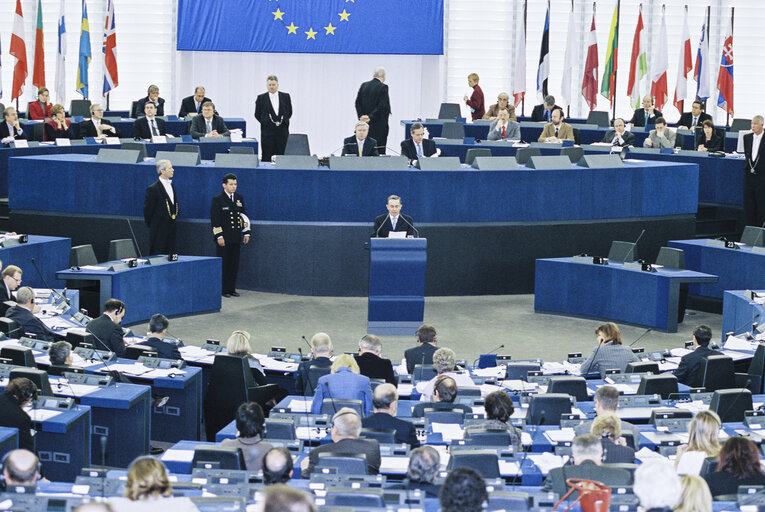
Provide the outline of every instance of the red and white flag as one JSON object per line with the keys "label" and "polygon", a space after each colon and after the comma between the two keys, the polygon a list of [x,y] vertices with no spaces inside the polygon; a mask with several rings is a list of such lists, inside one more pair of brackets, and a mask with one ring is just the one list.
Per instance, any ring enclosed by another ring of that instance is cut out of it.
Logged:
{"label": "red and white flag", "polygon": [[721,59],[718,76],[717,87],[719,91],[718,102],[718,106],[727,112],[731,117],[734,113],[733,103],[734,83],[733,67],[734,63],[733,52],[733,15],[731,12],[731,17],[728,25],[726,34],[724,38]]}
{"label": "red and white flag", "polygon": [[114,10],[114,0],[108,0],[107,14],[105,22],[104,37],[102,48],[104,55],[104,72],[103,95],[105,96],[110,90],[115,88],[119,85],[116,52],[116,36]]}
{"label": "red and white flag", "polygon": [[687,80],[688,74],[693,68],[693,61],[687,15],[687,6],[686,8],[683,23],[677,72],[677,84],[675,90],[673,103],[679,112],[683,113],[683,102],[687,96]]}
{"label": "red and white flag", "polygon": [[667,74],[668,66],[668,42],[665,15],[663,12],[660,29],[659,40],[652,64],[651,69],[651,78],[652,82],[651,89],[651,94],[655,101],[655,108],[661,111],[668,98]]}
{"label": "red and white flag", "polygon": [[20,0],[17,0],[13,23],[13,30],[10,45],[10,54],[16,58],[16,63],[14,67],[12,86],[11,100],[21,97],[23,93],[23,88],[28,74],[27,57],[24,33],[24,25],[23,14]]}
{"label": "red and white flag", "polygon": [[589,36],[587,54],[582,85],[582,94],[589,106],[591,110],[595,109],[597,104],[598,82],[598,54],[596,33],[595,24],[595,12],[593,8],[593,14]]}

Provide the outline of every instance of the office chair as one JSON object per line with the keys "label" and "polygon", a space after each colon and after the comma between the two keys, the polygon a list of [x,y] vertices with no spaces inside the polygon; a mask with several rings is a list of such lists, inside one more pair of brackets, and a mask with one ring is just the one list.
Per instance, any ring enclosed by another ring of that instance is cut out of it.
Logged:
{"label": "office chair", "polygon": [[733,389],[725,389],[714,391],[710,405],[708,409],[715,412],[719,415],[722,422],[740,422],[744,420],[745,415],[745,411],[753,409],[752,394],[748,389],[739,388]]}
{"label": "office chair", "polygon": [[19,326],[17,322],[6,317],[0,317],[0,331],[4,334],[9,338],[17,338],[21,335]]}
{"label": "office chair", "polygon": [[195,448],[191,468],[218,469],[241,470],[246,470],[243,453],[240,448],[230,448],[218,446],[199,446]]}
{"label": "office chair", "polygon": [[70,253],[70,258],[69,265],[79,267],[87,265],[96,265],[98,262],[91,244],[85,244],[72,247]]}
{"label": "office chair", "polygon": [[625,369],[625,373],[651,373],[655,375],[659,374],[659,367],[658,362],[644,361],[639,361],[637,362],[632,362],[628,363]]}
{"label": "office chair", "polygon": [[578,402],[583,401],[587,401],[588,397],[586,381],[583,377],[565,376],[554,376],[550,378],[547,393],[556,393],[567,394],[574,397]]}
{"label": "office chair", "polygon": [[460,140],[464,139],[465,135],[464,124],[462,123],[450,122],[444,122],[442,128],[441,137],[448,139],[456,139]]}
{"label": "office chair", "polygon": [[447,469],[451,470],[458,467],[464,467],[473,469],[479,473],[484,478],[501,478],[497,453],[493,450],[483,450],[469,449],[467,450],[452,451],[449,461]]}
{"label": "office chair", "polygon": [[461,109],[460,104],[456,103],[441,103],[439,110],[438,119],[448,119],[453,120],[459,118],[461,115]]}
{"label": "office chair", "polygon": [[289,134],[284,153],[284,155],[298,155],[311,156],[309,142],[307,134],[296,134]]}
{"label": "office chair", "polygon": [[707,392],[713,392],[722,389],[731,389],[735,387],[734,363],[731,357],[723,355],[713,355],[706,358],[698,372],[696,378],[696,387],[704,387]]}
{"label": "office chair", "polygon": [[[255,383],[247,360],[241,357],[225,354],[216,354],[212,366],[210,379],[204,399],[203,408],[207,440],[214,441],[216,433],[222,429],[235,418],[236,411],[242,403],[249,402],[257,387]],[[265,405],[261,403],[261,408]]]}
{"label": "office chair", "polygon": [[361,418],[365,417],[363,403],[361,400],[353,399],[342,399],[326,398],[322,400],[321,414],[333,415],[338,411],[344,407],[348,407],[355,410]]}
{"label": "office chair", "polygon": [[765,229],[757,226],[745,226],[740,239],[741,242],[747,245],[762,247],[765,246]]}
{"label": "office chair", "polygon": [[643,376],[637,390],[637,395],[649,395],[658,394],[664,399],[669,398],[669,395],[678,393],[678,382],[676,376],[669,374],[662,374],[658,375],[647,375]]}
{"label": "office chair", "polygon": [[610,126],[609,113],[606,111],[593,111],[595,110],[589,112],[586,122],[586,124],[595,124],[599,127],[604,128],[609,128]]}
{"label": "office chair", "polygon": [[32,349],[27,347],[15,346],[8,346],[0,348],[0,358],[10,359],[14,365],[27,367],[36,368],[36,365]]}
{"label": "office chair", "polygon": [[571,398],[568,394],[547,393],[532,396],[527,414],[526,423],[533,425],[559,425],[561,414],[571,414]]}
{"label": "office chair", "polygon": [[316,468],[331,467],[336,469],[337,474],[363,475],[367,474],[366,454],[358,454],[350,455],[336,454],[329,452],[322,452],[319,456]]}
{"label": "office chair", "polygon": [[385,508],[384,491],[379,488],[331,488],[326,491],[324,500],[325,506],[332,507],[347,507],[354,509]]}
{"label": "office chair", "polygon": [[508,431],[503,429],[486,429],[478,427],[469,427],[465,429],[465,436],[466,445],[507,447],[513,444],[513,440],[512,437]]}
{"label": "office chair", "polygon": [[429,381],[436,376],[436,372],[432,364],[428,365],[416,364],[414,368],[413,375],[413,381],[417,382],[422,381]]}
{"label": "office chair", "polygon": [[612,241],[608,256],[608,260],[611,261],[625,262],[626,261],[631,262],[637,260],[637,248],[635,247],[635,243],[622,241]]}
{"label": "office chair", "polygon": [[461,410],[442,410],[440,409],[424,408],[424,418],[429,423],[464,424],[464,412]]}
{"label": "office chair", "polygon": [[381,444],[391,444],[395,443],[395,429],[384,429],[366,428],[362,428],[360,436],[362,438],[369,439],[373,439],[377,440]]}
{"label": "office chair", "polygon": [[26,367],[24,368],[15,368],[11,370],[9,377],[9,382],[17,378],[26,378],[33,382],[37,387],[41,396],[53,396],[53,394],[49,380],[48,372],[35,368],[30,368]]}
{"label": "office chair", "polygon": [[312,366],[308,368],[303,384],[303,396],[313,396],[319,379],[323,376],[331,374],[331,367],[326,367]]}
{"label": "office chair", "polygon": [[490,148],[472,148],[467,150],[465,161],[466,164],[472,167],[474,163],[475,157],[491,157],[492,155]]}
{"label": "office chair", "polygon": [[507,362],[506,379],[511,380],[519,380],[528,381],[528,371],[540,371],[541,367],[539,363],[521,362]]}
{"label": "office chair", "polygon": [[130,258],[136,258],[137,254],[132,239],[116,239],[110,241],[109,250],[109,261],[120,260]]}
{"label": "office chair", "polygon": [[90,113],[91,101],[87,99],[80,99],[78,100],[72,100],[70,104],[69,115],[71,117],[79,116],[84,117],[90,117]]}

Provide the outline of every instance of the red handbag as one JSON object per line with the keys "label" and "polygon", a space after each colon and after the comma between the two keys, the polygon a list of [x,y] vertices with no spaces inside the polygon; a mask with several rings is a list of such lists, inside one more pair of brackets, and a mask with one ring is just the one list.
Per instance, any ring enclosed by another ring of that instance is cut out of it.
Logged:
{"label": "red handbag", "polygon": [[578,502],[584,512],[608,512],[610,503],[611,489],[603,483],[591,480],[570,478],[565,481],[570,488],[568,492],[559,500],[553,508],[553,510],[557,510],[558,506],[570,496],[575,491],[579,492],[578,498],[567,507],[563,512],[569,512]]}

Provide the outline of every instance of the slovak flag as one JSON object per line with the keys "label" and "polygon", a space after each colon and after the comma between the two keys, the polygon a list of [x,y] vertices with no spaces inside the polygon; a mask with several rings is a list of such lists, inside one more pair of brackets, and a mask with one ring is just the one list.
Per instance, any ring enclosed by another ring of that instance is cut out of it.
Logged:
{"label": "slovak flag", "polygon": [[732,46],[733,40],[732,28],[733,20],[731,15],[723,45],[720,65],[717,83],[717,87],[719,91],[718,102],[718,106],[724,110],[733,117],[734,111],[734,84],[733,67],[734,63]]}
{"label": "slovak flag", "polygon": [[105,97],[107,93],[118,86],[118,72],[116,54],[116,34],[115,27],[114,4],[113,0],[108,0],[107,13],[105,22],[104,37],[102,46],[102,50],[104,54],[104,73],[103,94]]}

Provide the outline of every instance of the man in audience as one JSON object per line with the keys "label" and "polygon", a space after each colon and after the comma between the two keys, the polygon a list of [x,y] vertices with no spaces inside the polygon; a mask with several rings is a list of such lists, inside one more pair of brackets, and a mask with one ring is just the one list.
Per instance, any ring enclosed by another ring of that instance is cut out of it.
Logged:
{"label": "man in audience", "polygon": [[53,343],[50,347],[48,353],[51,365],[62,366],[72,366],[72,345],[68,342],[64,340]]}
{"label": "man in audience", "polygon": [[[359,156],[375,156],[386,153],[387,138],[389,130],[388,119],[391,112],[388,87],[385,83],[386,76],[384,67],[377,67],[374,72],[372,80],[365,82],[360,86],[355,103],[358,120],[368,124],[370,139],[373,143],[374,153],[369,155],[365,154]],[[358,148],[352,148],[353,151],[358,152]]]}
{"label": "man in audience", "polygon": [[655,129],[651,130],[648,137],[644,140],[644,147],[663,148],[675,148],[676,135],[675,131],[668,128],[666,122],[663,117],[658,117],[655,121]]}
{"label": "man in audience", "polygon": [[9,143],[16,139],[27,139],[22,127],[18,120],[18,115],[14,107],[7,107],[3,112],[4,118],[4,122],[0,124],[0,142],[4,144]]}
{"label": "man in audience", "polygon": [[37,339],[48,341],[55,341],[57,336],[38,318],[34,314],[34,291],[29,287],[21,287],[16,294],[16,305],[9,308],[6,312],[6,317],[17,322],[22,333],[34,334]]}
{"label": "man in audience", "polygon": [[284,154],[289,136],[289,125],[292,114],[291,98],[289,94],[278,90],[279,85],[278,79],[274,74],[267,77],[267,92],[259,95],[256,100],[255,117],[261,125],[261,136],[260,141],[263,161],[270,162],[273,156]]}
{"label": "man in audience", "polygon": [[143,213],[146,225],[150,230],[150,255],[163,254],[173,254],[175,250],[176,228],[176,221],[179,211],[179,203],[175,188],[172,183],[174,172],[171,162],[165,159],[156,161],[156,168],[159,179],[146,189]]}
{"label": "man in audience", "polygon": [[359,439],[362,427],[361,419],[358,412],[348,407],[344,407],[334,414],[330,432],[332,443],[324,444],[314,448],[301,464],[302,469],[301,478],[308,478],[319,463],[321,453],[331,453],[337,455],[353,455],[364,454],[366,458],[367,474],[378,474],[381,460],[379,443],[375,440]]}
{"label": "man in audience", "polygon": [[221,446],[227,448],[238,448],[243,455],[247,471],[256,472],[261,471],[266,454],[274,447],[262,439],[265,429],[265,418],[263,410],[259,404],[252,402],[247,402],[239,405],[235,416],[237,435],[236,439],[226,439],[221,442]]}
{"label": "man in audience", "polygon": [[305,491],[293,488],[283,484],[277,484],[269,487],[265,490],[265,497],[262,508],[263,512],[315,512],[314,500],[312,495]]}
{"label": "man in audience", "polygon": [[433,392],[435,383],[438,378],[443,375],[451,377],[455,381],[458,386],[463,386],[472,387],[476,385],[470,376],[468,371],[461,369],[457,370],[456,363],[456,354],[452,349],[443,347],[437,350],[433,355],[433,366],[437,375],[426,383],[417,383],[417,389],[421,394],[420,401],[431,401],[433,398]]}
{"label": "man in audience", "polygon": [[5,304],[6,301],[15,301],[16,299],[13,292],[18,288],[22,280],[22,270],[18,267],[14,265],[8,265],[2,272],[2,284],[0,287],[0,316],[4,316],[10,306]]}
{"label": "man in audience", "polygon": [[510,121],[509,111],[505,109],[501,109],[498,113],[495,121],[491,124],[488,136],[488,140],[521,140],[520,122]]}
{"label": "man in audience", "polygon": [[150,140],[154,136],[166,136],[165,120],[156,117],[157,113],[154,103],[149,102],[145,104],[142,111],[146,115],[139,118],[134,122],[133,131],[133,138],[139,139]]}
{"label": "man in audience", "polygon": [[106,137],[120,137],[120,132],[107,120],[103,119],[104,112],[103,107],[99,104],[94,103],[90,107],[91,120],[82,120],[78,125],[78,138],[93,137],[97,139],[102,139]]}
{"label": "man in audience", "polygon": [[488,494],[486,490],[486,483],[479,473],[473,469],[464,467],[459,467],[450,471],[441,489],[439,496],[441,508],[441,512],[479,512],[483,510],[483,505],[488,499]]}
{"label": "man in audience", "polygon": [[147,93],[147,97],[138,100],[136,111],[140,117],[140,112],[145,112],[145,105],[150,104],[154,105],[157,116],[164,116],[164,106],[165,100],[159,97],[159,87],[153,84],[148,87]]}
{"label": "man in audience", "polygon": [[318,380],[321,374],[312,379],[309,374],[311,368],[325,368],[326,372],[322,374],[328,374],[332,365],[333,347],[331,339],[329,335],[320,331],[314,335],[310,342],[313,359],[300,363],[296,372],[296,376],[295,387],[298,393],[302,393],[306,396],[312,396]]}
{"label": "man in audience", "polygon": [[414,227],[412,217],[401,213],[402,207],[402,201],[400,196],[394,195],[389,195],[386,201],[386,207],[388,213],[377,216],[374,220],[371,237],[387,238],[391,237],[390,232],[405,232],[407,237],[416,236],[417,232]]}
{"label": "man in audience", "polygon": [[224,297],[239,297],[240,295],[236,290],[236,286],[241,250],[241,246],[249,243],[251,236],[251,224],[245,224],[243,214],[246,218],[246,211],[244,197],[236,192],[238,185],[237,176],[231,172],[223,175],[221,192],[212,199],[210,212],[211,224],[214,240],[216,244],[216,256],[222,258],[222,285],[221,292]]}
{"label": "man in audience", "polygon": [[614,129],[608,129],[601,142],[610,143],[615,146],[625,147],[626,146],[634,146],[635,139],[635,135],[625,129],[625,121],[621,118],[615,118],[613,124]]}
{"label": "man in audience", "polygon": [[393,489],[419,490],[425,493],[426,498],[438,498],[442,486],[435,484],[435,481],[440,469],[440,456],[437,450],[431,446],[426,446],[416,448],[411,451],[408,467],[404,483],[393,486]]}
{"label": "man in audience", "polygon": [[640,501],[641,509],[647,511],[671,511],[679,504],[682,494],[682,487],[680,478],[677,474],[671,461],[661,458],[648,460],[639,466],[635,472],[633,491]]}
{"label": "man in audience", "polygon": [[485,120],[496,120],[500,110],[508,110],[510,120],[517,121],[515,110],[515,106],[509,104],[509,94],[503,92],[498,95],[497,103],[490,106],[482,118]]}
{"label": "man in audience", "polygon": [[23,449],[34,451],[34,443],[33,436],[35,431],[30,417],[24,408],[32,404],[38,395],[38,390],[35,384],[27,378],[20,377],[12,379],[0,396],[0,426],[18,429],[18,446]]}
{"label": "man in audience", "polygon": [[544,96],[543,104],[537,105],[533,108],[531,116],[531,121],[538,122],[544,122],[548,123],[552,122],[552,111],[556,109],[561,108],[555,104],[555,99],[552,95]]}
{"label": "man in audience", "polygon": [[[606,385],[598,388],[594,396],[594,408],[596,415],[611,414],[616,413],[619,402],[619,391],[613,386]],[[625,421],[621,420],[620,425],[621,432],[631,433],[636,447],[640,443],[640,430],[635,426]],[[576,435],[584,435],[590,433],[591,427],[593,420],[587,420],[573,428]]]}
{"label": "man in audience", "polygon": [[654,101],[653,97],[649,95],[644,97],[642,101],[642,108],[635,110],[633,116],[629,122],[630,125],[637,127],[644,127],[647,125],[654,125],[657,118],[662,117],[662,113],[654,108]]}
{"label": "man in audience", "polygon": [[421,123],[417,122],[410,127],[410,133],[411,137],[401,142],[401,155],[406,156],[409,160],[412,166],[419,158],[424,157],[438,156],[435,141],[424,138],[424,128]]}
{"label": "man in audience", "polygon": [[365,428],[395,430],[395,442],[401,444],[405,443],[414,448],[420,445],[413,423],[400,419],[396,417],[398,408],[398,396],[396,387],[391,384],[386,383],[378,385],[374,390],[373,395],[373,400],[374,412],[366,417],[362,421],[362,427]]}
{"label": "man in audience", "polygon": [[575,465],[566,465],[551,470],[544,482],[543,491],[551,491],[563,496],[568,490],[565,480],[572,478],[594,480],[609,486],[630,485],[631,481],[630,473],[623,469],[602,466],[602,445],[598,436],[590,434],[575,437],[572,443],[572,457]]}
{"label": "man in audience", "polygon": [[122,301],[113,298],[105,301],[102,315],[88,323],[86,330],[92,334],[95,339],[94,344],[94,348],[101,350],[107,350],[113,352],[119,357],[123,357],[125,352],[125,344],[122,327],[119,325],[125,315],[126,307]]}
{"label": "man in audience", "polygon": [[146,340],[140,342],[140,345],[150,347],[157,352],[158,358],[173,359],[177,360],[182,358],[182,357],[175,342],[165,342],[164,338],[167,333],[169,322],[167,318],[161,314],[155,314],[150,318],[149,325],[149,330]]}
{"label": "man in audience", "polygon": [[573,128],[567,123],[563,121],[564,117],[563,108],[557,107],[553,109],[551,117],[552,121],[550,123],[546,124],[538,140],[540,142],[555,143],[559,143],[563,140],[569,140],[574,141],[574,135]]}
{"label": "man in audience", "polygon": [[358,121],[355,126],[355,135],[344,139],[341,156],[351,155],[352,156],[379,156],[377,140],[368,136],[370,131],[369,125],[363,121]]}
{"label": "man in audience", "polygon": [[462,404],[454,403],[457,397],[458,389],[456,382],[452,377],[445,375],[438,375],[435,379],[432,398],[432,402],[421,402],[415,405],[412,409],[412,417],[424,417],[425,409],[433,409],[449,411],[460,411],[466,414],[472,413],[472,408]]}
{"label": "man in audience", "polygon": [[201,113],[202,104],[213,101],[205,96],[205,88],[201,86],[197,86],[194,91],[194,94],[183,99],[181,105],[178,115],[179,118],[183,118],[187,116],[195,116]]}
{"label": "man in audience", "polygon": [[270,485],[288,482],[292,477],[294,472],[294,468],[292,456],[289,450],[285,447],[271,448],[264,457],[262,466],[264,483]]}
{"label": "man in audience", "polygon": [[8,453],[5,458],[2,468],[2,472],[6,486],[14,486],[18,485],[25,486],[31,486],[35,485],[41,475],[39,473],[39,461],[36,455],[32,451],[24,449],[17,449]]}
{"label": "man in audience", "polygon": [[377,336],[371,334],[367,334],[359,340],[359,354],[355,356],[356,361],[359,366],[360,374],[368,377],[371,379],[382,379],[395,386],[398,382],[393,370],[392,364],[390,360],[381,357],[382,349],[382,344],[380,340]]}
{"label": "man in audience", "polygon": [[418,329],[416,333],[417,342],[417,346],[406,350],[404,354],[408,374],[413,374],[415,365],[419,364],[424,365],[429,365],[433,363],[433,355],[437,349],[436,345],[437,341],[436,337],[437,335],[435,327],[427,324],[422,324]]}
{"label": "man in audience", "polygon": [[697,326],[693,333],[693,338],[695,349],[694,351],[682,357],[678,366],[674,373],[680,383],[693,387],[701,384],[701,379],[699,374],[705,361],[709,356],[716,355],[722,355],[721,352],[708,348],[712,337],[712,332],[710,327],[704,324]]}
{"label": "man in audience", "polygon": [[702,111],[703,106],[701,102],[697,100],[692,103],[692,108],[691,112],[687,112],[682,114],[677,124],[677,129],[688,129],[693,130],[698,127],[700,128],[702,124],[705,120],[712,120],[711,115]]}
{"label": "man in audience", "polygon": [[192,120],[190,130],[190,135],[195,139],[199,139],[205,137],[222,137],[229,136],[230,133],[222,117],[215,113],[215,107],[213,103],[209,101],[202,105],[202,116],[195,116]]}
{"label": "man in audience", "polygon": [[752,132],[743,136],[744,153],[746,163],[745,168],[744,191],[744,210],[746,225],[762,226],[765,221],[765,157],[765,148],[763,148],[763,116],[757,115],[752,118],[751,125]]}

